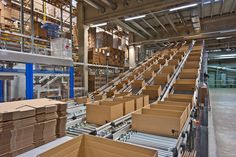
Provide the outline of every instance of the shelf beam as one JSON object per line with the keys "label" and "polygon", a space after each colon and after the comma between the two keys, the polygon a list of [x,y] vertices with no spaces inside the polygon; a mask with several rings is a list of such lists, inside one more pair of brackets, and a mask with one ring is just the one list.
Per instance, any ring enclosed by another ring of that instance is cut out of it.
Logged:
{"label": "shelf beam", "polygon": [[9,50],[0,49],[0,60],[5,61],[15,62],[26,63],[42,64],[49,65],[66,66],[72,66],[73,64],[73,63],[72,59],[66,59],[58,57],[42,55],[29,53],[15,51]]}

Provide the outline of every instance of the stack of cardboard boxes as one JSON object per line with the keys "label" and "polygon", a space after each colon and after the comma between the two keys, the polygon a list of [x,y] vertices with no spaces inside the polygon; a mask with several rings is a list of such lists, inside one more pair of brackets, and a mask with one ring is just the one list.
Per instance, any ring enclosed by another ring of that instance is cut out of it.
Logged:
{"label": "stack of cardboard boxes", "polygon": [[0,138],[1,136],[0,145],[0,156],[15,156],[26,151],[44,144],[56,139],[57,136],[60,137],[65,135],[66,115],[66,104],[61,102],[48,99],[37,99],[33,100],[25,100],[12,102],[0,103]]}

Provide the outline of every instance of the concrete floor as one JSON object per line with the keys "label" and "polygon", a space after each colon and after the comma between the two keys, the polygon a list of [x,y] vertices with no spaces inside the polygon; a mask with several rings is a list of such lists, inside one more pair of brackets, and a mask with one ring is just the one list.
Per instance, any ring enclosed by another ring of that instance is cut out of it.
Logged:
{"label": "concrete floor", "polygon": [[[211,117],[209,120],[209,136],[212,136],[211,133],[215,134],[216,148],[216,152],[218,157],[236,157],[236,119],[235,121],[236,115],[236,89],[232,89],[223,88],[219,89],[210,89],[210,101],[212,109],[211,113],[213,121],[212,120],[214,132],[211,132]],[[214,143],[210,143],[214,140],[209,140],[209,145],[214,145]]]}

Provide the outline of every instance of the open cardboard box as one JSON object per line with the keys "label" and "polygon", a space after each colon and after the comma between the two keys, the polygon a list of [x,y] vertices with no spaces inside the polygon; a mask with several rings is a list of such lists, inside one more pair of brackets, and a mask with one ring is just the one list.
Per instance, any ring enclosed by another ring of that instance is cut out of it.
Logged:
{"label": "open cardboard box", "polygon": [[132,95],[128,97],[135,98],[142,98],[143,100],[143,106],[149,105],[149,95]]}
{"label": "open cardboard box", "polygon": [[190,115],[191,110],[190,105],[191,107],[190,103],[186,102],[182,102],[168,101],[159,101],[158,100],[157,105],[159,104],[159,105],[174,106],[181,106],[187,108],[187,114]]}
{"label": "open cardboard box", "polygon": [[158,153],[154,150],[136,146],[111,140],[104,138],[87,135],[82,135],[80,136],[75,138],[58,146],[47,151],[37,156],[40,157],[156,157]]}
{"label": "open cardboard box", "polygon": [[194,90],[196,86],[196,79],[180,79],[176,80],[176,81],[173,86],[174,88],[174,90],[185,91],[194,91]]}
{"label": "open cardboard box", "polygon": [[103,100],[101,99],[106,99],[106,95],[94,95],[94,101]]}
{"label": "open cardboard box", "polygon": [[117,98],[113,98],[115,99],[113,101],[118,103],[122,103],[123,105],[123,115],[125,115],[134,111],[135,111],[135,100],[133,99]]}
{"label": "open cardboard box", "polygon": [[97,101],[93,103],[90,103],[86,104],[86,119],[88,123],[91,123],[101,125],[106,124],[106,123],[116,119],[124,115],[123,107],[123,103],[119,102],[107,101],[102,100],[104,101]]}
{"label": "open cardboard box", "polygon": [[165,59],[159,59],[158,61],[158,65],[159,64],[163,65],[166,64],[167,60]]}
{"label": "open cardboard box", "polygon": [[161,71],[161,73],[166,73],[170,74],[170,76],[174,73],[175,69],[175,66],[171,65],[167,65],[169,66],[164,66]]}
{"label": "open cardboard box", "polygon": [[115,93],[116,95],[117,91],[116,89],[112,89],[106,93],[108,98],[112,97],[112,95],[113,97]]}
{"label": "open cardboard box", "polygon": [[156,109],[147,109],[143,108],[143,109],[136,112],[132,114],[132,129],[136,131],[152,134],[163,136],[174,137],[178,137],[179,133],[180,133],[182,128],[186,121],[186,117],[185,112]]}
{"label": "open cardboard box", "polygon": [[195,61],[200,62],[200,57],[198,56],[190,56],[187,58],[187,62],[190,62]]}
{"label": "open cardboard box", "polygon": [[176,54],[172,57],[172,60],[175,59],[179,61],[181,61],[183,57],[183,55],[178,53]]}
{"label": "open cardboard box", "polygon": [[137,110],[143,107],[143,97],[136,97],[128,96],[124,96],[123,99],[132,100],[136,101],[135,102],[134,104],[135,106],[135,110]]}
{"label": "open cardboard box", "polygon": [[173,59],[169,61],[168,64],[169,65],[171,65],[177,67],[179,64],[179,60],[177,59]]}
{"label": "open cardboard box", "polygon": [[75,101],[79,104],[84,104],[88,102],[88,100],[87,96],[83,96],[85,97],[79,97],[75,98]]}
{"label": "open cardboard box", "polygon": [[133,89],[139,89],[145,86],[145,81],[143,80],[134,80],[131,85]]}
{"label": "open cardboard box", "polygon": [[152,70],[148,70],[150,71],[147,71],[143,73],[143,77],[145,80],[149,80],[151,78],[155,76],[155,72]]}
{"label": "open cardboard box", "polygon": [[149,95],[149,100],[154,100],[158,98],[160,96],[161,92],[161,86],[159,85],[152,85],[148,86],[144,86],[146,87],[142,90],[142,94],[147,95]]}
{"label": "open cardboard box", "polygon": [[161,67],[161,64],[153,64],[151,67],[151,69],[155,72],[159,71]]}
{"label": "open cardboard box", "polygon": [[125,87],[125,84],[121,83],[119,83],[116,85],[116,89],[119,90]]}
{"label": "open cardboard box", "polygon": [[180,74],[179,77],[181,79],[196,79],[198,76],[198,69],[183,69]]}
{"label": "open cardboard box", "polygon": [[187,62],[184,64],[184,68],[182,69],[198,69],[200,65],[199,61],[190,61],[192,62]]}
{"label": "open cardboard box", "polygon": [[166,101],[170,101],[183,102],[187,102],[191,104],[190,108],[192,108],[192,107],[194,103],[194,99],[193,95],[189,94],[169,94],[167,98],[163,99]]}
{"label": "open cardboard box", "polygon": [[165,104],[166,105],[156,104],[151,104],[153,105],[149,105],[143,108],[149,109],[162,110],[176,111],[181,112],[183,112],[185,116],[186,117],[182,117],[186,119],[187,119],[188,112],[188,108],[184,106],[167,105]]}
{"label": "open cardboard box", "polygon": [[133,94],[130,92],[122,92],[115,94],[115,97],[118,97],[129,96]]}
{"label": "open cardboard box", "polygon": [[170,75],[167,73],[161,73],[163,74],[158,74],[154,79],[154,84],[157,85],[163,85],[167,84],[170,78]]}

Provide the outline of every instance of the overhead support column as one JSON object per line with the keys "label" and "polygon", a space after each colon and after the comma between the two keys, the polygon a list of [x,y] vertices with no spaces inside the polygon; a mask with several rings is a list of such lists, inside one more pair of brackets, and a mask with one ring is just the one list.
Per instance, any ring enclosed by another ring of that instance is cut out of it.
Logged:
{"label": "overhead support column", "polygon": [[[20,28],[21,34],[24,34],[24,0],[20,0]],[[21,37],[21,52],[25,51],[24,50],[24,37]]]}
{"label": "overhead support column", "polygon": [[136,46],[133,45],[129,46],[129,68],[131,69],[136,67],[135,54],[135,47]]}
{"label": "overhead support column", "polygon": [[31,17],[30,16],[31,22],[31,51],[33,54],[34,50],[34,37],[35,33],[34,28],[34,0],[31,0],[31,13],[30,11]]}
{"label": "overhead support column", "polygon": [[88,59],[88,27],[84,25],[84,1],[82,0],[78,0],[77,5],[77,10],[79,11],[77,15],[77,19],[78,37],[78,43],[79,51],[78,49],[79,58],[80,62],[85,64],[82,68],[78,68],[80,69],[81,76],[83,76],[83,85],[85,93],[84,94],[86,95],[88,91],[88,65],[87,67]]}

